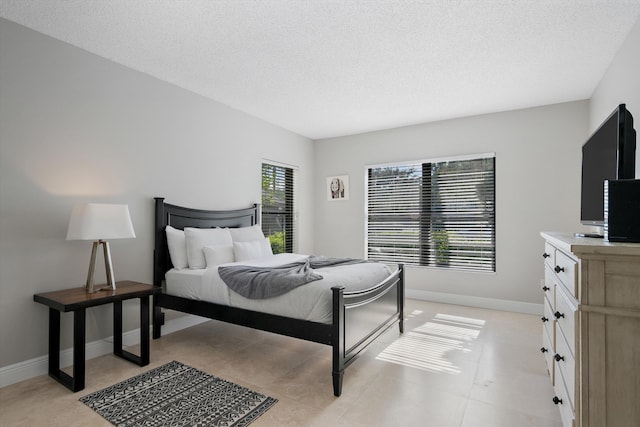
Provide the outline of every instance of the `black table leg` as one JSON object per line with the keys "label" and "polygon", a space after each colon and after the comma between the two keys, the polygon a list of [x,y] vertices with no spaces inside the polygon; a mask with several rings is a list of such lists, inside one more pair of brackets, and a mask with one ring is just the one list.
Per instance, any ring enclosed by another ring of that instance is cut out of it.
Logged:
{"label": "black table leg", "polygon": [[113,305],[114,315],[113,321],[114,341],[114,346],[113,353],[117,356],[142,366],[148,365],[150,361],[149,336],[149,296],[140,297],[140,328],[141,332],[140,351],[140,356],[134,354],[123,349],[122,336],[122,301],[114,301]]}
{"label": "black table leg", "polygon": [[84,389],[85,385],[85,309],[80,309],[74,312],[73,354],[73,377],[60,370],[60,312],[53,308],[49,308],[49,376],[53,378],[74,392]]}
{"label": "black table leg", "polygon": [[85,385],[85,360],[86,312],[85,308],[82,308],[74,311],[74,334],[73,355],[74,363],[73,367],[74,383],[74,391],[78,391],[84,389]]}
{"label": "black table leg", "polygon": [[153,339],[159,339],[161,336],[161,328],[164,323],[163,318],[164,320],[164,313],[162,313],[158,300],[160,295],[154,294],[153,297],[153,314],[152,312],[153,318]]}
{"label": "black table leg", "polygon": [[140,337],[141,359],[141,366],[147,366],[150,362],[150,345],[149,322],[149,310],[150,312],[149,295],[144,297],[140,298],[140,321],[141,333]]}
{"label": "black table leg", "polygon": [[48,359],[49,367],[49,373],[52,377],[57,378],[54,374],[59,375],[60,357],[60,312],[53,308],[49,308],[49,361]]}
{"label": "black table leg", "polygon": [[122,340],[122,301],[118,300],[113,302],[113,351],[116,356],[123,357],[122,352],[123,345]]}

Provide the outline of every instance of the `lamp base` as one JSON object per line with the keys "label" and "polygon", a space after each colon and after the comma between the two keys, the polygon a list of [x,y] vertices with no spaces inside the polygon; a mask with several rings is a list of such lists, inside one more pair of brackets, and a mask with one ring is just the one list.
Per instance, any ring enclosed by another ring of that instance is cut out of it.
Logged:
{"label": "lamp base", "polygon": [[[110,252],[109,242],[103,240],[93,241],[91,258],[85,288],[86,292],[91,293],[106,290],[116,290]],[[107,285],[99,288],[94,287],[94,276],[96,256],[99,244],[103,246],[103,250],[106,274],[107,278]]]}

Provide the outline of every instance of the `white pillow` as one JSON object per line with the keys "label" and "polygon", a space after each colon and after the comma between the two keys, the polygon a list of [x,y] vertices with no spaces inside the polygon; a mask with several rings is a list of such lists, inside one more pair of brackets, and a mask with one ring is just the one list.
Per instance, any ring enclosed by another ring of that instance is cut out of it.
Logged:
{"label": "white pillow", "polygon": [[261,226],[257,224],[249,227],[233,228],[228,229],[231,234],[233,242],[244,242],[260,240],[265,238]]}
{"label": "white pillow", "polygon": [[189,268],[194,269],[206,268],[206,261],[203,249],[204,246],[212,246],[223,245],[232,246],[232,240],[228,229],[218,228],[205,229],[193,228],[184,228],[185,235],[187,256]]}
{"label": "white pillow", "polygon": [[183,230],[176,229],[169,225],[165,228],[167,239],[167,243],[171,261],[175,269],[183,269],[188,267],[188,262],[185,238],[185,234]]}
{"label": "white pillow", "polygon": [[262,258],[271,255],[273,255],[270,243],[268,238],[263,238],[258,240],[243,242],[234,242],[233,247],[236,261],[243,261]]}
{"label": "white pillow", "polygon": [[203,247],[204,254],[207,268],[215,267],[221,264],[235,262],[234,249],[232,245],[218,245],[216,246],[207,246]]}

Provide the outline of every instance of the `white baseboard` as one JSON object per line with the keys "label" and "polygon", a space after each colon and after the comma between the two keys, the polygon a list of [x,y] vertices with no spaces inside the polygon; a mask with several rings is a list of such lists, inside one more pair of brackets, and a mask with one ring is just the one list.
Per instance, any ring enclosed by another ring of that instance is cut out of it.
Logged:
{"label": "white baseboard", "polygon": [[543,315],[543,304],[538,304],[507,300],[480,297],[456,294],[418,290],[406,289],[405,294],[407,298],[451,304],[514,312],[539,315]]}
{"label": "white baseboard", "polygon": [[[0,387],[4,387],[15,383],[48,373],[48,355],[46,355],[0,368]],[[198,324],[209,320],[209,319],[191,315],[186,315],[174,319],[168,320],[162,328],[163,335],[178,331]],[[86,360],[112,353],[113,351],[113,335],[104,339],[91,342],[85,345],[85,350]],[[140,340],[140,330],[139,328],[123,334],[123,346],[127,347],[139,344]],[[73,362],[73,349],[69,348],[61,351],[60,356],[60,364],[61,368],[71,366]]]}

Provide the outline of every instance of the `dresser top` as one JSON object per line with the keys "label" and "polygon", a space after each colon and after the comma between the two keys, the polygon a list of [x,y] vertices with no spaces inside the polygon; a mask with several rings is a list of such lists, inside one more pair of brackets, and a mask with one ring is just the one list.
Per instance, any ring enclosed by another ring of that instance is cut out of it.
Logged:
{"label": "dresser top", "polygon": [[546,240],[564,251],[573,253],[579,256],[590,255],[617,255],[640,256],[640,243],[619,243],[609,242],[601,238],[577,237],[573,233],[550,232],[540,232],[541,236]]}

